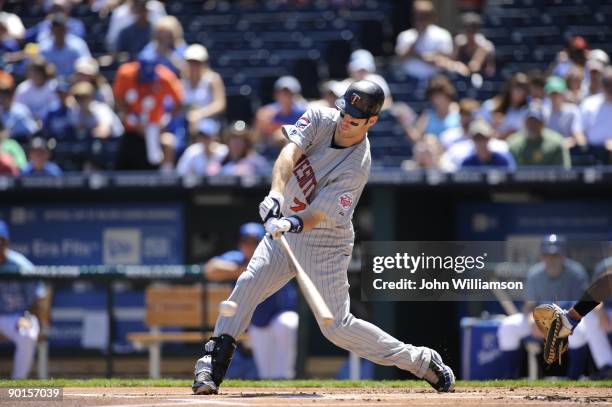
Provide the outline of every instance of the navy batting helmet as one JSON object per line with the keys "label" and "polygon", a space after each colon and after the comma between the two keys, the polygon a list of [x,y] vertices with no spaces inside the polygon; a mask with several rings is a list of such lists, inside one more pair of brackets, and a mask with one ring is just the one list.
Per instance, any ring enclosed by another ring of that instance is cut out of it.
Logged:
{"label": "navy batting helmet", "polygon": [[381,87],[377,84],[371,81],[366,80],[363,80],[352,83],[346,91],[343,97],[336,101],[336,107],[342,111],[346,112],[351,116],[358,119],[367,118],[378,115],[383,105],[385,96]]}

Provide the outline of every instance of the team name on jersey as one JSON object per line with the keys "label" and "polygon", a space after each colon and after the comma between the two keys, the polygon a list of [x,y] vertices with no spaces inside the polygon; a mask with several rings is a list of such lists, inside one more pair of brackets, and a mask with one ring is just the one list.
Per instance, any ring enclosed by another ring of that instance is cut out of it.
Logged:
{"label": "team name on jersey", "polygon": [[294,175],[302,192],[308,203],[310,203],[316,187],[317,181],[315,173],[306,155],[302,155],[296,163],[293,170]]}

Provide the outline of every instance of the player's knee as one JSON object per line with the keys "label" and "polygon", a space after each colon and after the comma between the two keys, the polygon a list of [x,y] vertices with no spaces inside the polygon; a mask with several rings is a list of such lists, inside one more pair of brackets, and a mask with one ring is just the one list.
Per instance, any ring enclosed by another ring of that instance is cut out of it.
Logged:
{"label": "player's knee", "polygon": [[324,326],[321,324],[319,324],[321,331],[328,340],[336,345],[341,346],[343,336],[342,334],[345,329],[350,325],[350,321],[353,317],[350,313],[346,317],[342,318],[336,318],[332,324],[328,326]]}

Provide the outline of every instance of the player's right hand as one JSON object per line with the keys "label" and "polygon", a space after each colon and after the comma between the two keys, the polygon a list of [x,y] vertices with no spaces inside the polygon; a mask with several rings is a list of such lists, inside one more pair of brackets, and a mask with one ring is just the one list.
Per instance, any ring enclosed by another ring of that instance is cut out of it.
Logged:
{"label": "player's right hand", "polygon": [[277,239],[284,233],[290,230],[292,225],[290,221],[285,218],[278,219],[276,218],[270,218],[265,222],[264,226],[266,231],[273,239]]}
{"label": "player's right hand", "polygon": [[268,219],[273,218],[281,218],[281,208],[283,204],[284,200],[283,196],[279,193],[275,191],[270,191],[270,192],[259,205],[259,211],[261,219],[265,223]]}

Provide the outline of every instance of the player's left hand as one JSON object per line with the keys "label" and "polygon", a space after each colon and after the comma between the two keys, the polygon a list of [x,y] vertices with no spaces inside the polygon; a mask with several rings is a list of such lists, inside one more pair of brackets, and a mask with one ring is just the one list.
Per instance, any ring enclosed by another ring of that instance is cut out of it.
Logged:
{"label": "player's left hand", "polygon": [[291,229],[292,225],[290,221],[284,218],[270,218],[265,222],[264,226],[266,231],[273,239],[277,239],[284,233]]}
{"label": "player's left hand", "polygon": [[279,218],[281,215],[281,209],[283,205],[283,201],[284,199],[282,195],[275,191],[270,191],[270,192],[259,205],[259,210],[260,216],[263,222],[267,222],[268,219],[273,218]]}

